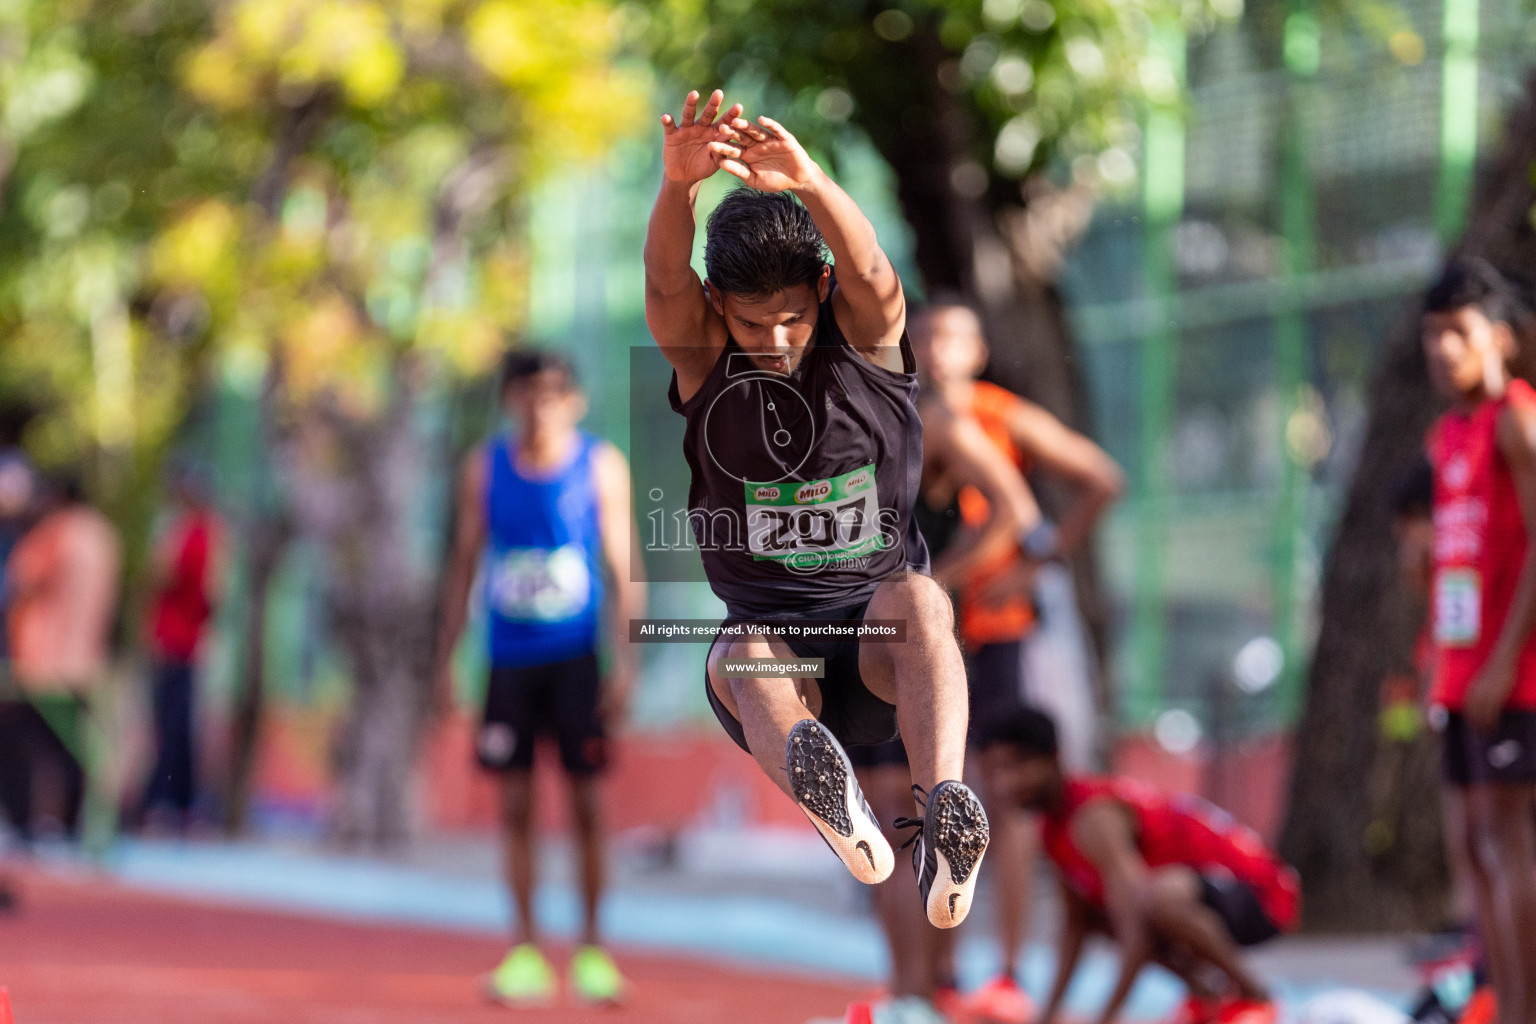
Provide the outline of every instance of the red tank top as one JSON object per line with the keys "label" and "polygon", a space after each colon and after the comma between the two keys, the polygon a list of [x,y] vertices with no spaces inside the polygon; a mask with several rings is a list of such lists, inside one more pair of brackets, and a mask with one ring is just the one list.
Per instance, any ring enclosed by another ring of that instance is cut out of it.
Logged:
{"label": "red tank top", "polygon": [[1258,835],[1218,808],[1198,798],[1186,795],[1169,796],[1136,779],[1073,778],[1066,781],[1063,805],[1058,813],[1045,816],[1042,823],[1043,846],[1068,886],[1091,905],[1104,908],[1104,885],[1097,868],[1077,847],[1071,836],[1071,824],[1076,812],[1089,802],[1101,799],[1113,800],[1132,811],[1137,848],[1150,868],[1180,863],[1204,874],[1226,872],[1251,887],[1269,919],[1282,930],[1294,929],[1299,917],[1300,889],[1298,874],[1265,848]]}
{"label": "red tank top", "polygon": [[167,539],[169,572],[162,588],[155,596],[150,617],[150,633],[160,655],[179,661],[194,660],[212,609],[209,591],[209,570],[221,528],[217,515],[207,511],[197,511],[185,515],[174,524]]}
{"label": "red tank top", "polygon": [[[1497,425],[1506,403],[1536,404],[1536,393],[1524,380],[1512,380],[1502,398],[1485,402],[1469,413],[1455,409],[1441,416],[1429,433],[1427,451],[1434,470],[1434,580],[1432,610],[1436,662],[1430,701],[1454,711],[1462,708],[1470,682],[1487,662],[1506,620],[1527,547],[1527,535],[1511,473],[1497,445]],[[1536,710],[1536,637],[1531,637],[1522,648],[1509,707]]]}

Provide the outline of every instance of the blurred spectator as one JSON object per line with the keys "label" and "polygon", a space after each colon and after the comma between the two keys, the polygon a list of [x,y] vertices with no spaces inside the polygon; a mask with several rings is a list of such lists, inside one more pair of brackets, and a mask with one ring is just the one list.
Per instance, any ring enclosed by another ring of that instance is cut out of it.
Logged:
{"label": "blurred spectator", "polygon": [[199,650],[221,591],[221,557],[225,528],[213,505],[211,482],[201,469],[186,464],[173,469],[171,489],[173,509],[154,546],[150,567],[153,595],[148,624],[147,644],[152,658],[152,680],[156,757],[140,806],[139,823],[151,822],[162,811],[172,815],[171,826],[181,831],[187,827],[196,794],[196,666]]}
{"label": "blurred spectator", "polygon": [[[1072,635],[1057,622],[1051,638],[1057,648],[1026,653],[1035,637],[1043,595],[1076,622],[1076,599],[1066,561],[1088,543],[1098,522],[1124,489],[1123,473],[1101,448],[1041,407],[980,378],[990,353],[978,314],[961,301],[940,299],[912,316],[910,329],[917,361],[926,381],[955,413],[972,418],[995,449],[1018,474],[1054,477],[1070,495],[1056,523],[1048,522],[1033,501],[1016,543],[1008,545],[968,573],[956,595],[957,616],[969,666],[971,721],[978,726],[1031,702],[1072,710],[1073,752],[1092,750],[1094,728],[1084,646],[1079,630],[1073,652],[1065,642]],[[996,804],[993,781],[982,772],[975,779],[992,828],[988,855],[996,888],[998,937],[1003,956],[1002,973],[968,996],[965,1006],[971,1015],[991,1020],[1025,1022],[1033,1013],[1016,976],[1025,938],[1036,842],[1031,822],[1015,807]],[[973,530],[989,515],[987,499],[973,487],[962,487],[956,496],[960,523]],[[1025,667],[1044,667],[1052,675],[1028,679]]]}
{"label": "blurred spectator", "polygon": [[49,781],[56,787],[51,809],[65,833],[74,834],[84,794],[84,717],[87,695],[104,674],[108,663],[108,639],[117,600],[121,553],[116,532],[105,516],[85,502],[77,478],[65,475],[45,485],[39,498],[37,523],[14,545],[5,568],[6,620],[12,680],[20,699],[9,700],[3,709],[7,756],[0,766],[0,790],[25,839],[40,823],[33,800]]}
{"label": "blurred spectator", "polygon": [[[618,1003],[627,985],[602,942],[597,915],[606,884],[605,841],[597,781],[608,766],[608,739],[621,724],[636,677],[636,651],[629,642],[629,621],[645,612],[645,585],[629,554],[634,528],[628,463],[614,446],[579,429],[588,404],[567,358],[551,352],[512,350],[503,361],[501,402],[513,425],[469,454],[462,469],[452,551],[444,582],[435,678],[440,702],[447,707],[452,693],[451,658],[466,618],[478,565],[484,568],[484,588],[478,596],[489,614],[490,671],[477,747],[480,764],[502,776],[506,878],[518,915],[513,947],[486,980],[487,994],[507,1005],[543,1005],[553,1000],[559,984],[543,952],[534,907],[537,837],[533,782],[534,750],[541,735],[556,739],[569,788],[585,914],[578,947],[569,964],[570,992],[584,1003]],[[608,664],[598,660],[606,638]]]}
{"label": "blurred spectator", "polygon": [[[12,549],[24,532],[35,491],[35,475],[25,455],[15,448],[0,448],[0,582],[4,579],[5,566]],[[8,762],[20,756],[20,743],[7,726],[16,715],[9,709],[16,705],[18,696],[13,690],[10,674],[8,648],[4,629],[0,627],[0,781],[15,773],[8,769]],[[6,786],[0,784],[0,809],[18,834],[24,836],[28,829],[24,806],[17,804]],[[0,911],[12,909],[16,901],[11,882],[0,874]],[[0,584],[0,626],[4,621],[7,590]]]}

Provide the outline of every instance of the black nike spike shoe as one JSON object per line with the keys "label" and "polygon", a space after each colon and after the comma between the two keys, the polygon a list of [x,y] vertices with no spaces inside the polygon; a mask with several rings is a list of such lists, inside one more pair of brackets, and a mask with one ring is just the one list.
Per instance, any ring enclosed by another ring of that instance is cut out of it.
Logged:
{"label": "black nike spike shoe", "polygon": [[805,719],[793,726],[786,747],[786,765],[795,799],[825,841],[857,879],[866,884],[876,884],[888,878],[894,867],[894,854],[856,780],[848,756],[831,732],[814,719]]}
{"label": "black nike spike shoe", "polygon": [[900,848],[915,844],[913,862],[920,893],[928,919],[936,928],[947,929],[959,925],[967,916],[974,897],[979,867],[989,841],[989,824],[981,803],[972,791],[960,781],[939,782],[929,794],[914,784],[913,793],[924,810],[923,818],[900,818],[893,823],[896,827],[917,829]]}

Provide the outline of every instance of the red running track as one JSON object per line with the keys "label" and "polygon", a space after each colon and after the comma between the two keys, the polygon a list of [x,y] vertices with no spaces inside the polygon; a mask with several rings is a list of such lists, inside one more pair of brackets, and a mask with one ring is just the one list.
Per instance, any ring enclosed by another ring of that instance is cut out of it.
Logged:
{"label": "red running track", "polygon": [[127,890],[103,880],[68,880],[30,873],[21,879],[21,908],[0,918],[0,986],[9,988],[16,1024],[508,1024],[696,1024],[798,1024],[814,1016],[837,1016],[858,991],[851,986],[656,955],[620,953],[620,964],[633,984],[631,1000],[618,1009],[511,1010],[486,1004],[478,995],[477,977],[505,951],[495,939],[430,929],[346,923],[288,914],[231,908]]}

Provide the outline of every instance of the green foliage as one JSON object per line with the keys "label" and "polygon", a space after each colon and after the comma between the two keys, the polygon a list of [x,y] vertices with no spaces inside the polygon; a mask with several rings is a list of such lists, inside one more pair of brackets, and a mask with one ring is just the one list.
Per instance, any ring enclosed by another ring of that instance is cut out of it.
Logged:
{"label": "green foliage", "polygon": [[1044,0],[688,0],[648,0],[653,18],[646,38],[664,64],[686,83],[705,89],[723,81],[765,84],[776,102],[788,103],[780,118],[808,134],[834,132],[845,123],[864,128],[884,149],[922,117],[960,117],[965,123],[948,126],[969,139],[972,165],[959,172],[976,191],[1044,171],[1093,183],[1125,186],[1135,178],[1140,118],[1149,106],[1169,106],[1180,102],[1182,34],[1199,33],[1241,12],[1241,0],[1089,0],[1071,3]]}
{"label": "green foliage", "polygon": [[616,133],[573,117],[572,111],[603,109],[631,125],[641,118],[645,76],[614,61],[626,24],[601,0],[557,0],[533,6],[509,0],[241,0],[217,6],[194,0],[11,0],[0,8],[0,171],[7,172],[0,230],[0,399],[41,409],[27,442],[45,463],[104,453],[109,461],[162,447],[188,406],[189,388],[210,352],[247,368],[283,354],[297,401],[327,396],[358,417],[373,414],[406,353],[449,375],[482,371],[524,313],[518,202],[530,180],[562,162],[596,155]]}

